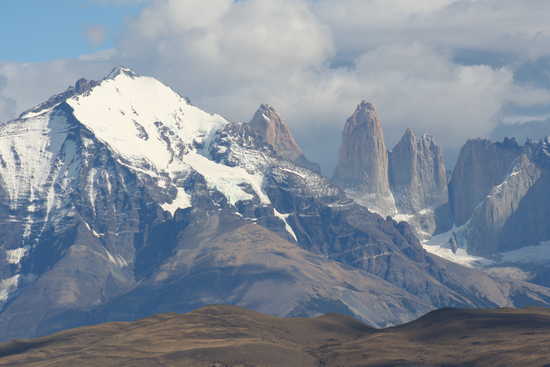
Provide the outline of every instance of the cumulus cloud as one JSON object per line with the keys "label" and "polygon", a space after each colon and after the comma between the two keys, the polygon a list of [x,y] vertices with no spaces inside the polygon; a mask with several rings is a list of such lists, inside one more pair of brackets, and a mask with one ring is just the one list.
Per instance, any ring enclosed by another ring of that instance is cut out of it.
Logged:
{"label": "cumulus cloud", "polygon": [[[537,83],[537,73],[548,72],[547,58],[550,53],[550,25],[545,19],[550,10],[550,2],[543,0],[520,2],[516,0],[242,0],[151,0],[138,17],[131,20],[116,49],[63,64],[57,71],[53,65],[38,65],[38,70],[46,68],[53,78],[43,85],[56,90],[70,78],[96,73],[104,66],[103,74],[114,64],[126,64],[141,73],[156,76],[207,110],[220,113],[233,120],[248,120],[261,102],[273,104],[293,128],[307,153],[329,173],[336,157],[340,130],[360,99],[367,99],[377,104],[390,147],[408,126],[432,134],[446,147],[457,147],[470,137],[485,135],[510,111],[526,111],[533,107],[550,103],[547,83]],[[20,84],[14,76],[7,76],[7,83],[17,89],[5,97],[17,99],[17,110],[47,92],[23,90],[29,79],[43,74],[28,73]]]}
{"label": "cumulus cloud", "polygon": [[100,61],[96,59],[91,61],[76,60],[60,60],[38,63],[17,63],[13,62],[5,63],[0,62],[0,122],[12,119],[22,112],[44,101],[54,94],[64,91],[68,86],[73,85],[76,80],[82,77],[93,79],[97,79],[103,76],[109,69],[112,63],[112,59]]}

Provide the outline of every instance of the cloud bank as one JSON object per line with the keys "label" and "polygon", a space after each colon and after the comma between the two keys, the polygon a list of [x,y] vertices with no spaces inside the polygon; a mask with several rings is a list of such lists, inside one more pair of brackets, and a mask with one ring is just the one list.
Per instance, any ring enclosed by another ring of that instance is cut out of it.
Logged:
{"label": "cloud bank", "polygon": [[[546,82],[550,69],[550,26],[544,15],[550,13],[550,2],[543,0],[520,2],[513,0],[211,0],[151,0],[140,15],[130,21],[116,48],[102,54],[42,64],[0,64],[0,120],[10,117],[65,87],[80,76],[97,78],[115,64],[126,64],[141,73],[155,76],[190,98],[196,105],[238,121],[248,120],[260,103],[270,103],[278,109],[295,132],[305,151],[329,173],[335,161],[343,124],[360,100],[365,99],[377,104],[390,147],[408,126],[433,135],[449,149],[459,147],[467,138],[487,135],[497,122],[519,111],[530,111],[550,103],[550,83]],[[34,88],[37,78],[42,86]]]}

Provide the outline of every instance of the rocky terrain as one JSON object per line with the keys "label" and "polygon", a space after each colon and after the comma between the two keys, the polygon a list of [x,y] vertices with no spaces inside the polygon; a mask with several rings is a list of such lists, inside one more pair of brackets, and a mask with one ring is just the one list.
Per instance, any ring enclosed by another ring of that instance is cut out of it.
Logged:
{"label": "rocky terrain", "polygon": [[446,309],[433,312],[413,322],[395,328],[375,329],[347,316],[332,314],[312,318],[281,319],[230,306],[209,306],[184,315],[164,314],[129,323],[112,323],[70,330],[34,340],[16,340],[0,345],[0,366],[14,366],[27,367],[48,365],[93,367],[98,366],[192,366],[225,367],[248,366],[413,366],[432,367],[455,366],[547,366],[550,362],[547,346],[550,341],[550,311],[545,309],[501,310],[472,310]]}
{"label": "rocky terrain", "polygon": [[[341,166],[351,186],[333,184],[308,164],[285,123],[272,107],[262,106],[250,123],[237,123],[201,110],[157,80],[142,76],[126,68],[117,68],[100,82],[83,81],[0,127],[0,340],[39,336],[68,328],[111,321],[129,321],[163,312],[187,312],[209,304],[232,304],[279,316],[314,316],[330,312],[352,315],[378,328],[407,322],[433,309],[444,307],[513,307],[550,305],[550,289],[518,279],[505,279],[453,263],[426,252],[409,224],[373,213],[360,199],[352,200],[348,193],[382,193],[394,203],[390,185],[388,156],[384,146],[380,124],[372,105],[362,103],[348,123],[347,137],[358,138],[343,155],[358,151],[366,154],[356,177],[350,167]],[[421,191],[415,183],[441,179],[439,151],[428,138],[420,138],[412,157],[432,157],[425,163],[409,163],[412,174],[401,181],[419,189],[411,197],[433,206],[442,201]],[[544,157],[544,151],[533,149],[533,156]],[[372,187],[361,182],[372,179]]]}

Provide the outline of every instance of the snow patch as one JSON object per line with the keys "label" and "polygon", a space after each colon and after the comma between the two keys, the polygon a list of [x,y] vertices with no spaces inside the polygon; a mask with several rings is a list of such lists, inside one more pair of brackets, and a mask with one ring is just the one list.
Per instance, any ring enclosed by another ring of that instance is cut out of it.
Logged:
{"label": "snow patch", "polygon": [[291,169],[287,168],[281,168],[281,170],[295,175],[305,180],[306,179],[307,179],[306,175],[296,170]]}
{"label": "snow patch", "polygon": [[84,222],[84,223],[87,228],[92,234],[94,237],[99,238],[105,237],[104,236],[104,234],[96,232],[87,222]]}
{"label": "snow patch", "polygon": [[285,228],[288,233],[293,237],[296,242],[298,242],[297,236],[292,228],[289,224],[287,220],[288,218],[291,214],[283,214],[279,212],[274,208],[274,212],[275,216],[282,220],[285,224]]}
{"label": "snow patch", "polygon": [[2,280],[0,280],[0,302],[4,302],[8,300],[10,294],[17,289],[19,282],[20,275],[19,274],[12,277]]}
{"label": "snow patch", "polygon": [[119,255],[113,256],[108,250],[104,250],[106,251],[107,259],[113,264],[120,267],[124,267],[128,266],[128,262],[121,256]]}
{"label": "snow patch", "polygon": [[449,247],[449,242],[453,235],[460,228],[453,228],[452,230],[432,237],[431,239],[423,242],[422,244],[425,250],[430,253],[455,263],[472,268],[490,265],[494,262],[482,257],[471,255],[463,248],[458,248],[454,250]]}
{"label": "snow patch", "polygon": [[177,195],[171,203],[167,203],[161,204],[162,209],[170,213],[173,217],[177,209],[183,209],[188,208],[192,206],[191,201],[191,196],[185,192],[185,190],[181,188],[177,188]]}
{"label": "snow patch", "polygon": [[6,261],[10,264],[19,264],[23,258],[24,258],[28,251],[28,249],[24,247],[21,248],[19,248],[6,251]]}
{"label": "snow patch", "polygon": [[216,163],[194,152],[191,152],[184,157],[185,162],[204,177],[209,187],[218,190],[227,197],[230,204],[234,205],[239,201],[252,200],[254,196],[244,190],[245,185],[249,185],[259,198],[261,203],[267,205],[271,203],[270,198],[262,191],[263,179],[263,175],[259,174],[252,174],[240,167],[232,167]]}
{"label": "snow patch", "polygon": [[468,254],[466,250],[459,248],[454,253],[452,249],[436,245],[431,245],[423,244],[424,249],[430,253],[438,256],[452,262],[468,267],[473,268],[492,264],[492,261],[482,257],[473,256]]}

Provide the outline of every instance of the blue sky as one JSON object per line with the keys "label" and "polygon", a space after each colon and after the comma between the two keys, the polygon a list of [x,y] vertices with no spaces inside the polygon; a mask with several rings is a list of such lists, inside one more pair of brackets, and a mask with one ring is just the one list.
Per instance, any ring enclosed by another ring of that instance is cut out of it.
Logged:
{"label": "blue sky", "polygon": [[[81,55],[113,47],[117,38],[129,17],[137,15],[143,5],[129,4],[115,4],[99,3],[86,0],[52,0],[48,1],[40,0],[1,0],[0,5],[0,31],[1,36],[0,61],[33,62],[67,58],[74,58]],[[87,30],[92,27],[100,27],[105,30],[105,41],[95,45],[90,42],[86,34]]]}

